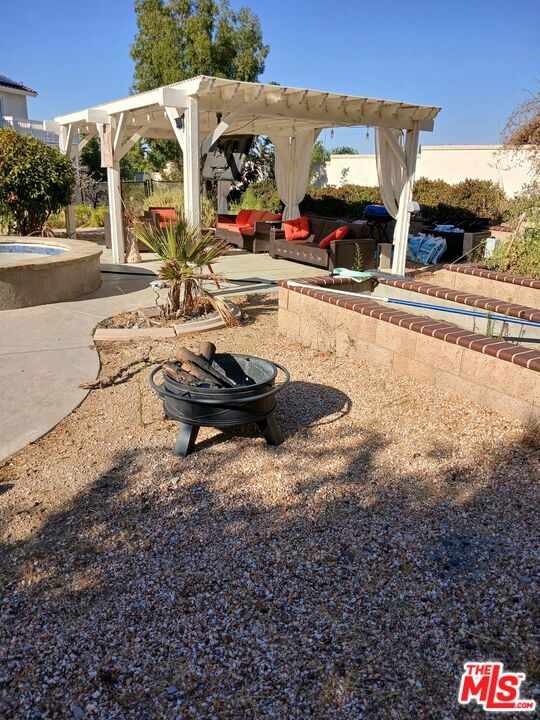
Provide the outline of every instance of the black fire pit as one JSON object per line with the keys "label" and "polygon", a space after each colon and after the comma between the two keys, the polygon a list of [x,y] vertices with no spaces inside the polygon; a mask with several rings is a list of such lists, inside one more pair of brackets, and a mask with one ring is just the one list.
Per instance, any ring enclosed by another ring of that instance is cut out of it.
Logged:
{"label": "black fire pit", "polygon": [[[150,373],[149,384],[163,401],[166,418],[179,421],[180,425],[173,451],[175,455],[185,457],[193,451],[199,428],[203,426],[222,428],[231,428],[255,422],[269,445],[280,445],[284,439],[273,413],[276,405],[276,394],[289,384],[290,376],[287,370],[277,363],[247,355],[215,354],[211,366],[221,371],[235,383],[234,387],[212,387],[205,383],[183,384],[163,373],[163,383],[159,386],[153,379],[162,367],[161,363]],[[285,380],[279,384],[274,384],[279,370],[285,374]]]}

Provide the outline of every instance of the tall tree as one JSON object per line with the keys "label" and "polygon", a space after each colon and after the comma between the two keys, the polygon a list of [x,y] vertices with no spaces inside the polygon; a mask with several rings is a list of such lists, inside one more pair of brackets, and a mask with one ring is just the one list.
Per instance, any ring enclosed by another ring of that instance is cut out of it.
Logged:
{"label": "tall tree", "polygon": [[344,145],[346,146],[339,146],[334,148],[330,150],[330,155],[340,155],[357,154],[358,150],[354,147]]}
{"label": "tall tree", "polygon": [[[237,13],[232,10],[227,0],[222,0],[219,4],[214,0],[135,0],[138,31],[131,49],[131,56],[135,63],[132,92],[142,92],[202,74],[254,82],[263,71],[269,47],[264,45],[260,20],[249,8],[243,7]],[[168,160],[179,162],[179,149],[176,143],[160,141],[150,141],[150,159],[161,169]]]}

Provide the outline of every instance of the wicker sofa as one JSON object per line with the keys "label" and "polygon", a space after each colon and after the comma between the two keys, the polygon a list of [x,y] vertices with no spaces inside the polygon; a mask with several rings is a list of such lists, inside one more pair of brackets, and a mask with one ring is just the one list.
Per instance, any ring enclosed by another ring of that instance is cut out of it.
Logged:
{"label": "wicker sofa", "polygon": [[252,252],[267,252],[270,248],[270,232],[272,227],[280,224],[281,215],[257,210],[242,210],[238,215],[218,214],[216,225],[216,236],[239,248],[246,249]]}
{"label": "wicker sofa", "polygon": [[[370,228],[364,224],[349,223],[333,219],[316,217],[309,217],[311,235],[305,240],[286,241],[284,230],[272,228],[270,234],[270,256],[274,258],[283,258],[326,269],[331,271],[336,267],[343,267],[351,269],[356,259],[356,248],[359,247],[362,253],[363,269],[377,268],[377,241],[370,236]],[[331,242],[328,248],[321,249],[319,245],[320,241],[338,228],[346,225],[349,229],[349,235],[345,238]]]}

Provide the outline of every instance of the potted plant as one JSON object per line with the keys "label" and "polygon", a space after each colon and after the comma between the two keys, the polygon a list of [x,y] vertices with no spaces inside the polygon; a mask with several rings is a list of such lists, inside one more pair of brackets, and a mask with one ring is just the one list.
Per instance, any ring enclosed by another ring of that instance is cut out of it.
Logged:
{"label": "potted plant", "polygon": [[159,278],[167,283],[168,292],[163,310],[164,317],[168,320],[177,318],[183,315],[190,317],[209,305],[217,311],[229,327],[236,323],[228,306],[224,301],[208,292],[204,286],[204,281],[210,280],[219,288],[219,276],[212,270],[212,264],[220,257],[224,255],[229,246],[226,242],[216,237],[213,233],[201,231],[200,227],[181,217],[177,223],[168,223],[163,228],[150,223],[137,222],[133,224],[133,232],[136,238],[152,251],[159,256],[161,263]]}

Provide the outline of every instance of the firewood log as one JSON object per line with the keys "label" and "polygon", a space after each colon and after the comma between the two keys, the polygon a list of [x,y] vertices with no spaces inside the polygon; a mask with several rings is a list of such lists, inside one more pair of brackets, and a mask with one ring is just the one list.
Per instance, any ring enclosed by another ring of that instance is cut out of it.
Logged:
{"label": "firewood log", "polygon": [[201,368],[197,365],[193,363],[189,362],[184,362],[181,367],[182,371],[190,374],[192,378],[200,380],[207,383],[212,387],[222,387],[222,382],[212,375],[208,373]]}
{"label": "firewood log", "polygon": [[[197,355],[186,348],[180,348],[176,354],[177,359],[181,362],[183,366],[186,364],[194,365],[212,377],[220,383],[228,387],[235,387],[235,382],[230,379],[219,369],[212,365],[206,360]],[[191,372],[192,372],[192,368],[184,368]]]}
{"label": "firewood log", "polygon": [[199,344],[199,355],[203,358],[208,362],[211,363],[213,359],[216,349],[215,344],[209,341],[201,341]]}
{"label": "firewood log", "polygon": [[163,370],[169,377],[177,382],[184,384],[190,384],[197,380],[198,378],[183,370],[178,363],[172,362],[167,362],[163,364]]}

